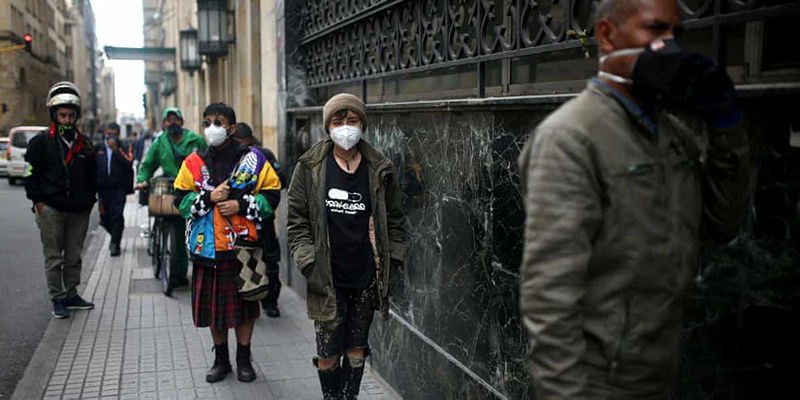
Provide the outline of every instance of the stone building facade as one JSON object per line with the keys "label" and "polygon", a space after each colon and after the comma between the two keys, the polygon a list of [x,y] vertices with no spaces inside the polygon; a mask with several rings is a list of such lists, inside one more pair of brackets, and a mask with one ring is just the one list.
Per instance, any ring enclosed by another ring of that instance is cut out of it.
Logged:
{"label": "stone building facade", "polygon": [[115,87],[116,79],[114,71],[112,68],[103,66],[101,69],[99,92],[100,105],[98,111],[98,118],[100,123],[104,124],[117,121],[116,94]]}
{"label": "stone building facade", "polygon": [[[598,71],[593,28],[598,1],[392,0],[345,1],[331,0],[289,0],[278,9],[279,77],[278,100],[282,105],[278,150],[289,174],[300,154],[324,136],[321,106],[335,93],[348,92],[366,99],[370,125],[367,140],[393,159],[400,179],[408,231],[408,252],[404,271],[392,271],[400,287],[393,295],[389,320],[376,322],[371,335],[372,367],[406,399],[535,399],[526,360],[528,338],[519,316],[519,283],[524,217],[516,159],[531,132],[546,115],[577,94]],[[800,150],[800,132],[800,52],[791,50],[791,30],[800,16],[799,1],[678,0],[687,32],[678,39],[682,48],[708,56],[725,66],[737,85],[737,94],[758,160],[759,184],[750,206],[750,221],[744,234],[726,246],[706,247],[693,292],[688,300],[682,375],[674,387],[676,400],[782,398],[793,380],[800,310]],[[285,283],[303,292],[304,279],[286,256],[281,274]],[[285,210],[280,210],[280,237],[285,238]]]}
{"label": "stone building facade", "polygon": [[92,131],[96,123],[95,117],[99,99],[97,66],[100,60],[96,52],[96,43],[93,12],[89,0],[9,0],[0,2],[0,48],[23,43],[24,34],[33,35],[32,52],[21,50],[0,53],[0,101],[5,105],[0,116],[0,135],[6,134],[12,127],[20,125],[45,125],[50,122],[45,104],[48,89],[54,83],[61,80],[70,80],[76,83],[81,91],[83,103],[81,130],[88,133]]}
{"label": "stone building facade", "polygon": [[267,146],[273,148],[277,146],[277,92],[275,29],[275,0],[231,0],[227,2],[228,36],[231,40],[226,55],[217,57],[204,57],[200,71],[190,73],[181,69],[179,53],[179,32],[190,27],[198,28],[198,6],[196,0],[144,0],[144,30],[145,47],[176,48],[175,61],[146,61],[146,118],[151,129],[161,130],[161,113],[165,107],[178,107],[182,110],[187,128],[202,134],[200,124],[204,107],[213,102],[224,102],[235,108],[238,120],[249,123]]}

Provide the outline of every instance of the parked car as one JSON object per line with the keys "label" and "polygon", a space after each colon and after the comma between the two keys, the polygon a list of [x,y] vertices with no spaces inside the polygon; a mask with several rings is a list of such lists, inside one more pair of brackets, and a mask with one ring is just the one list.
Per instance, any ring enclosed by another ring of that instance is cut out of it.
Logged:
{"label": "parked car", "polygon": [[14,185],[19,180],[23,179],[27,172],[27,164],[24,159],[28,142],[37,134],[43,130],[47,129],[47,127],[41,126],[19,126],[11,129],[9,137],[9,144],[6,151],[8,159],[8,176],[9,184]]}
{"label": "parked car", "polygon": [[4,177],[8,176],[8,168],[9,166],[7,150],[8,144],[8,138],[0,138],[0,177]]}

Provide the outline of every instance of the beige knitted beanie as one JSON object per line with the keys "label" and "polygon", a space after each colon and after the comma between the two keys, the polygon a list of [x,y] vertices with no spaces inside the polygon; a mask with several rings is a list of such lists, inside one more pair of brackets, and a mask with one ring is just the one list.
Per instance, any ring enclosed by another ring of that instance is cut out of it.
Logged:
{"label": "beige knitted beanie", "polygon": [[341,110],[347,110],[355,112],[360,118],[362,122],[362,131],[365,131],[367,126],[367,119],[365,105],[358,97],[347,93],[340,93],[328,100],[323,109],[323,125],[326,133],[330,134],[329,129],[330,123],[334,115]]}

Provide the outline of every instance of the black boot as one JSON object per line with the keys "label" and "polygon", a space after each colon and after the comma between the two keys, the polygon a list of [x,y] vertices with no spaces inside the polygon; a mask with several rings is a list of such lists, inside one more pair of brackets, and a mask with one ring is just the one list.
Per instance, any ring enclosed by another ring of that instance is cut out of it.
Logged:
{"label": "black boot", "polygon": [[341,376],[341,389],[340,400],[357,400],[364,371],[365,359],[356,359],[345,356],[342,361]]}
{"label": "black boot", "polygon": [[116,257],[120,255],[121,253],[121,249],[119,244],[112,242],[109,244],[110,256],[112,257]]}
{"label": "black boot", "polygon": [[341,374],[341,369],[337,361],[333,368],[325,370],[319,370],[316,357],[314,360],[314,364],[318,369],[318,374],[321,386],[323,396],[323,400],[338,400],[341,386],[340,384]]}
{"label": "black boot", "polygon": [[215,360],[213,365],[206,375],[206,380],[208,383],[212,383],[220,381],[224,379],[228,373],[232,372],[232,367],[229,358],[228,342],[217,345],[214,345],[213,350],[215,353]]}
{"label": "black boot", "polygon": [[237,344],[237,353],[236,357],[237,367],[237,376],[239,381],[244,382],[253,382],[256,378],[256,374],[252,365],[251,349],[249,345]]}

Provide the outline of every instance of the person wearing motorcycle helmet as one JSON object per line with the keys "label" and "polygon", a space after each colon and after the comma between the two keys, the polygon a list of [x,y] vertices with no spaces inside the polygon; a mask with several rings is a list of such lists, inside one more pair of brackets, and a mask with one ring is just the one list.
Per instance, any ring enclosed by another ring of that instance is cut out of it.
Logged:
{"label": "person wearing motorcycle helmet", "polygon": [[49,128],[39,133],[29,141],[25,157],[28,167],[25,180],[26,196],[32,201],[45,258],[45,269],[48,289],[53,305],[52,315],[56,318],[69,318],[69,310],[94,309],[94,304],[81,298],[77,292],[81,274],[81,254],[89,223],[90,212],[96,200],[96,165],[94,147],[88,137],[80,133],[76,125],[81,115],[80,92],[73,82],[57,82],[48,93],[46,104],[49,110],[51,121]]}

